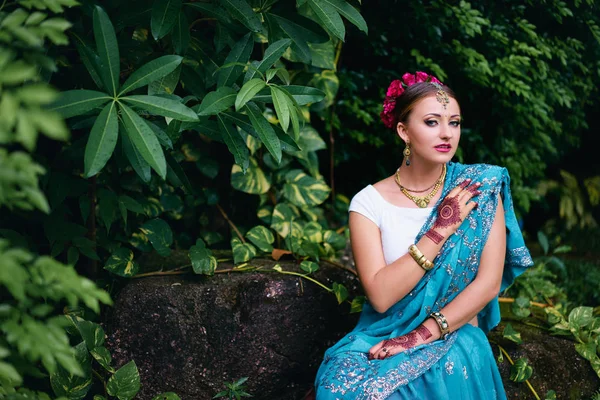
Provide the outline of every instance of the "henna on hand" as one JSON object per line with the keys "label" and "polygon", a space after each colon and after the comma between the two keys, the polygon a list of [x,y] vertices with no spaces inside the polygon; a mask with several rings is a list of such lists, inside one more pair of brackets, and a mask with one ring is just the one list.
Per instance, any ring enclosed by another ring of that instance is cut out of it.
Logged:
{"label": "henna on hand", "polygon": [[426,340],[432,336],[431,332],[423,325],[419,325],[416,329],[403,336],[392,338],[384,341],[383,348],[386,348],[398,346],[408,349],[415,346],[418,341],[417,335],[421,337],[422,340]]}
{"label": "henna on hand", "polygon": [[444,236],[432,229],[429,229],[425,234],[425,236],[432,240],[435,244],[440,244],[443,239],[444,241]]}
{"label": "henna on hand", "polygon": [[432,229],[441,228],[446,228],[462,221],[460,217],[460,207],[459,202],[456,196],[454,197],[447,197],[443,200],[438,209],[437,214],[437,218],[432,228]]}

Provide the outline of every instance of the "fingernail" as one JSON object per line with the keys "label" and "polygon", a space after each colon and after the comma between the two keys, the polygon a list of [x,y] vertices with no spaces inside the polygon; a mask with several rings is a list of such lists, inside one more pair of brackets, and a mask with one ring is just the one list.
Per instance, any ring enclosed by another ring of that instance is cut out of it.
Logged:
{"label": "fingernail", "polygon": [[474,209],[477,209],[478,208],[478,204],[476,201]]}
{"label": "fingernail", "polygon": [[481,191],[477,190],[476,192],[475,190],[475,195],[478,195],[482,193]]}

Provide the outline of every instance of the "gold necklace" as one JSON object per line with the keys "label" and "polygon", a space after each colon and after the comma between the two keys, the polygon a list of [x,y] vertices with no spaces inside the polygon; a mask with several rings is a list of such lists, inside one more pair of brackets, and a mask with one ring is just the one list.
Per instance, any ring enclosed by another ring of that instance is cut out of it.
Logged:
{"label": "gold necklace", "polygon": [[395,180],[403,194],[414,202],[418,207],[422,208],[426,208],[431,200],[435,195],[441,186],[445,178],[446,174],[446,166],[444,163],[442,173],[438,179],[435,183],[431,192],[425,196],[421,197],[412,195],[402,186],[400,181],[399,170],[395,173]]}
{"label": "gold necklace", "polygon": [[[402,187],[406,190],[413,193],[422,193],[426,192],[430,190],[434,187],[437,182],[436,180],[432,185],[425,189],[421,190],[419,190],[411,189],[401,185],[401,187]],[[396,174],[400,174],[399,173],[400,168],[398,168],[396,172]]]}

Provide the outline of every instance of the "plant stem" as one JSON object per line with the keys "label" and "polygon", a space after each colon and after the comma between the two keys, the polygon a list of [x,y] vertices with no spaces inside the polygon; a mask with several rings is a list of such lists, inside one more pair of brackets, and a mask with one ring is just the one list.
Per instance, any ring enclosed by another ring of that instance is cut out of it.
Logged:
{"label": "plant stem", "polygon": [[304,278],[316,284],[329,292],[333,292],[333,289],[329,288],[316,280],[306,275],[300,273],[288,271],[275,271],[281,274],[293,275],[299,277]]}
{"label": "plant stem", "polygon": [[229,218],[223,209],[219,204],[215,204],[220,212],[225,219],[236,233],[239,238],[242,242],[242,243],[246,243],[246,241],[236,226]]}
{"label": "plant stem", "polygon": [[92,369],[92,372],[96,377],[98,379],[103,383],[104,389],[104,394],[107,395],[108,395],[107,392],[106,382],[105,380],[96,370]]}
{"label": "plant stem", "polygon": [[320,259],[323,261],[349,272],[355,276],[358,276],[357,272],[353,269],[349,267],[343,265],[343,264],[333,261],[329,259]]}
{"label": "plant stem", "polygon": [[[500,350],[508,360],[512,366],[513,364],[514,366],[514,362],[506,351],[502,346],[498,345],[498,347]],[[525,382],[526,384],[533,394],[535,396],[536,400],[541,400],[539,396],[530,383],[529,380],[525,380]]]}
{"label": "plant stem", "polygon": [[[501,297],[497,300],[501,303],[514,303],[515,301],[515,299],[513,298]],[[548,304],[546,304],[535,302],[531,302],[530,300],[530,305],[540,308],[544,308],[552,306]]]}

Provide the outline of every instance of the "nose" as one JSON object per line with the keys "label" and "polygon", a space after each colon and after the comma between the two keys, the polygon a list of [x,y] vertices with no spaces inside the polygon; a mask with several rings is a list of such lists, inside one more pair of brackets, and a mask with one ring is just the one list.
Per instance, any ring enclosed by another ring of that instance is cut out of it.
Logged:
{"label": "nose", "polygon": [[446,124],[440,124],[440,138],[444,139],[448,139],[452,138],[452,131],[448,125]]}

